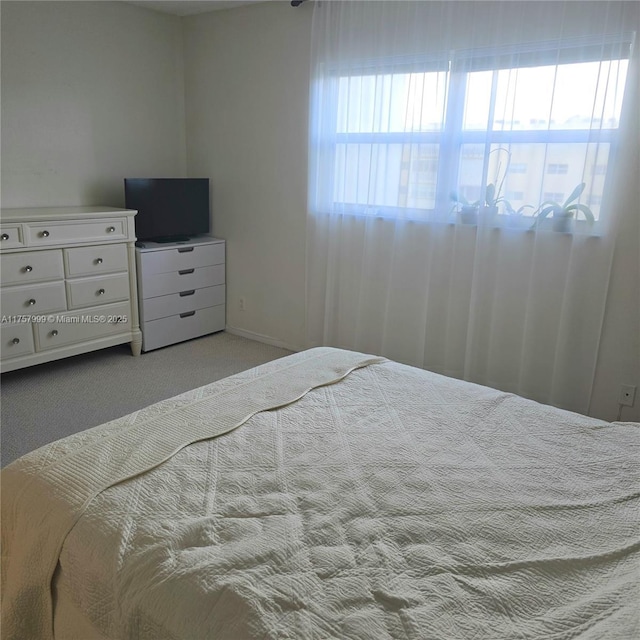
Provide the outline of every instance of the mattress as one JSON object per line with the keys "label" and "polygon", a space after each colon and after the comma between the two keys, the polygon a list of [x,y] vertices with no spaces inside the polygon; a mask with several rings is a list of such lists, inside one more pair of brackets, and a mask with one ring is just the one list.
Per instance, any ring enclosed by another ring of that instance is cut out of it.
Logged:
{"label": "mattress", "polygon": [[187,393],[45,447],[3,469],[3,638],[205,639],[412,639],[583,638],[632,639],[640,636],[640,424],[603,422],[365,354],[323,348],[292,355]]}

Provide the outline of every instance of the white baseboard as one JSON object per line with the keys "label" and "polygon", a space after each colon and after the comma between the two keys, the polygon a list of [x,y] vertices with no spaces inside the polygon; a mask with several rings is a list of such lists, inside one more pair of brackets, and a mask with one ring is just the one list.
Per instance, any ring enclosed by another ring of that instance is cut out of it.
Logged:
{"label": "white baseboard", "polygon": [[303,348],[289,344],[280,340],[268,336],[226,325],[225,331],[231,334],[235,335],[273,346],[290,350],[291,351],[298,352],[304,350]]}

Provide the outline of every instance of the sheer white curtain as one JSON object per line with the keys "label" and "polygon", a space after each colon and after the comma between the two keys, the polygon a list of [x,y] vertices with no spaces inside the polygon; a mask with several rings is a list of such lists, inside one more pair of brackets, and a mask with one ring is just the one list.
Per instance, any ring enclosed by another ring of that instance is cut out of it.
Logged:
{"label": "sheer white curtain", "polygon": [[307,286],[307,334],[309,345],[323,344],[377,353],[409,364],[513,392],[587,414],[597,358],[617,225],[622,215],[638,215],[617,206],[630,178],[624,175],[624,153],[636,152],[638,141],[625,139],[625,130],[637,116],[637,48],[632,47],[639,16],[637,3],[571,2],[315,2],[313,21]]}

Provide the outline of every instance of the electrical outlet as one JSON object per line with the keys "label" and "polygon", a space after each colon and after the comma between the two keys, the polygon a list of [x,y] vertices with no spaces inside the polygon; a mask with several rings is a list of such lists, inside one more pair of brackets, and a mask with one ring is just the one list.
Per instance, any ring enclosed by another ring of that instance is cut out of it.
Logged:
{"label": "electrical outlet", "polygon": [[620,389],[619,400],[619,405],[629,406],[633,406],[635,398],[636,386],[630,385],[621,385]]}
{"label": "electrical outlet", "polygon": [[245,311],[246,309],[246,301],[244,297],[240,297],[239,300],[239,308],[241,311]]}

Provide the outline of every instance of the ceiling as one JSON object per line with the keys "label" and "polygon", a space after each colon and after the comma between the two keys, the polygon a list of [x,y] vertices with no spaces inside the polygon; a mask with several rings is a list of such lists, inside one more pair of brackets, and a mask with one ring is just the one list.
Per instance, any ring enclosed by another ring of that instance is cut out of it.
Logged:
{"label": "ceiling", "polygon": [[179,16],[185,16],[217,10],[229,9],[244,5],[260,2],[266,0],[139,0],[137,1],[129,0],[129,4],[133,4],[150,9]]}

